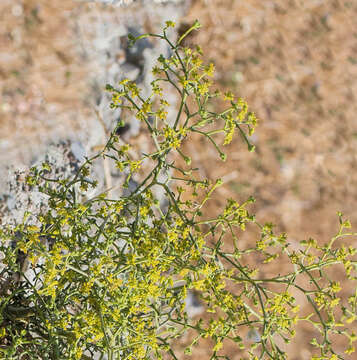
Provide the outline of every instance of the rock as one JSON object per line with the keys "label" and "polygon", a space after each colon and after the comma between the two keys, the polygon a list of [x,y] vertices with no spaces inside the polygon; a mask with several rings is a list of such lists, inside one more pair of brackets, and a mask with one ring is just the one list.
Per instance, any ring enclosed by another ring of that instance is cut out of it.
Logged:
{"label": "rock", "polygon": [[204,308],[197,295],[195,292],[189,290],[187,293],[187,296],[185,300],[185,309],[189,318],[192,318],[203,313],[204,312]]}
{"label": "rock", "polygon": [[251,328],[248,333],[247,336],[247,340],[250,341],[257,343],[261,341],[261,336],[258,330],[254,328]]}
{"label": "rock", "polygon": [[[146,38],[142,39],[130,47],[127,37],[123,37],[121,40],[126,52],[126,57],[127,61],[133,64],[142,68],[145,62],[144,51],[147,49],[153,49],[153,46],[150,41]],[[127,32],[135,37],[139,36],[144,32],[136,28],[129,26]]]}
{"label": "rock", "polygon": [[128,62],[125,63],[120,66],[120,70],[123,76],[123,78],[126,78],[132,81],[135,81],[138,77],[140,73],[140,68]]}
{"label": "rock", "polygon": [[85,149],[81,143],[77,141],[75,141],[71,143],[70,148],[73,155],[78,162],[81,163],[85,161],[86,153]]}
{"label": "rock", "polygon": [[129,179],[128,186],[128,188],[124,188],[123,192],[123,196],[126,197],[130,196],[130,194],[136,190],[139,184],[139,183],[132,179]]}

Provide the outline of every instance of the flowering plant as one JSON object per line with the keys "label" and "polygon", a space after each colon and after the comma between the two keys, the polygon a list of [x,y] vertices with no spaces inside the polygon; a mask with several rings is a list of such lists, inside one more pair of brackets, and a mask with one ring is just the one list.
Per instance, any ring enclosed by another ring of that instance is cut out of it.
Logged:
{"label": "flowering plant", "polygon": [[[26,186],[36,189],[47,196],[47,208],[36,215],[27,213],[20,224],[2,227],[0,231],[0,251],[4,265],[0,275],[0,356],[4,359],[179,359],[174,341],[188,331],[192,339],[183,352],[191,355],[196,344],[206,337],[212,340],[211,359],[226,358],[224,345],[230,341],[242,351],[242,359],[288,359],[288,343],[296,334],[295,327],[304,322],[311,324],[317,335],[310,342],[317,349],[312,359],[342,359],[354,350],[357,295],[355,249],[340,242],[344,237],[357,235],[349,231],[350,223],[339,214],[340,225],[338,233],[326,245],[310,239],[293,248],[288,242],[286,234],[275,234],[271,224],[260,224],[248,209],[253,197],[242,203],[229,198],[223,212],[214,218],[205,213],[205,205],[222,181],[199,178],[189,155],[184,154],[181,145],[192,136],[200,136],[215,148],[222,161],[227,158],[222,149],[238,132],[251,152],[255,149],[249,139],[257,124],[256,116],[248,110],[246,102],[229,91],[223,94],[212,90],[213,64],[203,64],[201,48],[183,47],[182,41],[190,32],[200,27],[198,21],[174,43],[168,36],[169,28],[176,24],[168,20],[162,34],[148,34],[128,37],[133,43],[147,36],[167,42],[172,52],[168,58],[161,55],[153,69],[152,93],[145,98],[136,84],[128,80],[121,81],[118,87],[106,85],[112,97],[111,108],[121,108],[124,114],[132,114],[141,121],[152,142],[152,152],[134,157],[131,147],[117,135],[121,123],[114,129],[102,151],[82,164],[73,177],[50,177],[51,165],[45,162],[39,167],[32,168],[26,178]],[[123,187],[127,187],[131,178],[146,172],[135,189],[117,199],[109,196],[111,188],[90,198],[86,194],[98,184],[90,175],[93,164],[99,158],[111,159],[126,178]],[[185,304],[188,291],[195,291],[204,305],[207,314],[201,318],[189,318]],[[253,266],[257,261],[268,266],[276,261],[288,262],[283,274],[266,275]],[[169,103],[165,97],[168,86],[172,87],[180,99],[176,116],[168,116]],[[240,245],[240,233],[246,231],[246,226],[257,228],[257,240],[248,247]],[[343,267],[348,290],[340,297],[341,285],[330,270]],[[347,340],[344,350],[333,346],[333,338],[340,335]],[[226,104],[226,109],[218,113],[213,110],[215,101],[221,98]],[[310,308],[301,314],[300,307],[303,297]],[[155,196],[159,188],[163,192],[166,205]]]}

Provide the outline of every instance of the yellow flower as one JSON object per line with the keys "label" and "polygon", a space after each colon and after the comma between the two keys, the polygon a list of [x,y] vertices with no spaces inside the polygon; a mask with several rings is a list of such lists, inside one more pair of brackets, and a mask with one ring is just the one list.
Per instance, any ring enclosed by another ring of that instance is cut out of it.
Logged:
{"label": "yellow flower", "polygon": [[198,280],[192,283],[193,287],[198,290],[202,290],[202,291],[206,289],[205,285],[205,281],[203,278],[202,280]]}
{"label": "yellow flower", "polygon": [[341,287],[339,282],[332,282],[330,287],[332,292],[335,293],[339,292],[340,290],[341,292]]}
{"label": "yellow flower", "polygon": [[183,77],[180,77],[179,81],[183,87],[187,87],[188,83],[189,84],[188,80]]}
{"label": "yellow flower", "polygon": [[210,63],[209,65],[205,67],[205,74],[208,76],[212,77],[214,75],[215,67],[213,63]]}
{"label": "yellow flower", "polygon": [[160,99],[160,104],[163,106],[170,106],[170,104],[164,99]]}
{"label": "yellow flower", "polygon": [[152,74],[155,75],[159,75],[161,73],[161,69],[157,66],[154,66],[152,69]]}
{"label": "yellow flower", "polygon": [[166,21],[165,23],[167,28],[171,27],[175,27],[175,22],[171,21]]}
{"label": "yellow flower", "polygon": [[350,345],[348,349],[345,350],[345,353],[349,355],[350,354],[354,353],[355,351],[355,347],[351,345]]}
{"label": "yellow flower", "polygon": [[141,160],[137,160],[139,161],[131,161],[129,162],[130,166],[130,170],[133,172],[139,169],[140,169],[141,165]]}
{"label": "yellow flower", "polygon": [[151,103],[149,101],[145,102],[142,106],[142,109],[141,109],[144,114],[148,114],[151,110]]}
{"label": "yellow flower", "polygon": [[147,216],[148,212],[149,212],[149,208],[145,206],[143,207],[141,207],[140,210],[140,215],[144,217]]}
{"label": "yellow flower", "polygon": [[77,360],[81,359],[82,355],[82,349],[78,347],[77,347],[75,351],[75,359],[79,359]]}
{"label": "yellow flower", "polygon": [[128,83],[129,81],[130,83],[130,80],[126,78],[119,82],[119,85],[124,85]]}
{"label": "yellow flower", "polygon": [[201,58],[197,56],[193,56],[192,60],[192,64],[196,67],[198,67],[202,64],[202,60]]}
{"label": "yellow flower", "polygon": [[223,345],[223,344],[220,340],[218,341],[217,342],[214,347],[213,350],[215,352],[221,349]]}
{"label": "yellow flower", "polygon": [[229,91],[224,94],[224,100],[227,101],[225,100],[229,101],[233,101],[234,99],[234,94],[231,92]]}
{"label": "yellow flower", "polygon": [[[161,96],[162,96],[162,91],[163,89],[159,86],[155,84],[153,86],[152,84],[153,93],[158,95]],[[159,74],[158,72],[157,74]]]}
{"label": "yellow flower", "polygon": [[156,113],[157,118],[161,119],[162,120],[166,119],[168,112],[164,110],[161,107]]}
{"label": "yellow flower", "polygon": [[208,93],[209,89],[209,88],[211,85],[212,84],[208,81],[205,81],[201,82],[198,86],[198,91],[200,95],[204,95]]}

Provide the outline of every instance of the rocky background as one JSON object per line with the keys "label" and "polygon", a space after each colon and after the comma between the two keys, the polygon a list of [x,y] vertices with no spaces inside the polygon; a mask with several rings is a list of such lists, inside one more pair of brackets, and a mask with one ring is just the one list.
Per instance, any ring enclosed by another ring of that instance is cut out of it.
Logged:
{"label": "rocky background", "polygon": [[[127,49],[127,33],[158,32],[166,20],[177,21],[177,31],[183,32],[197,17],[204,27],[188,39],[188,43],[200,43],[207,60],[214,60],[217,68],[215,79],[221,89],[230,89],[247,100],[250,107],[261,120],[255,136],[256,153],[249,153],[237,138],[225,152],[229,155],[226,163],[219,162],[206,144],[192,141],[184,145],[186,153],[190,153],[204,177],[225,179],[226,186],[218,189],[218,196],[209,203],[210,211],[216,212],[224,206],[223,198],[232,197],[242,201],[252,194],[257,200],[253,209],[260,221],[270,221],[277,224],[277,230],[286,231],[292,244],[311,236],[325,242],[334,235],[338,224],[336,211],[342,211],[357,227],[357,103],[357,2],[341,0],[313,0],[309,1],[287,0],[191,0],[100,0],[96,1],[54,0],[1,0],[0,5],[0,193],[2,197],[0,212],[11,209],[13,216],[21,216],[24,194],[16,190],[16,181],[21,178],[21,171],[14,176],[15,169],[25,169],[47,156],[60,166],[77,162],[96,151],[104,142],[106,135],[120,118],[120,113],[111,111],[104,91],[105,83],[115,83],[122,77],[129,77],[145,88],[150,81],[150,67],[158,55],[167,51],[160,43],[143,42],[139,48]],[[311,330],[307,328],[297,338],[291,349],[291,360],[310,359],[311,348],[305,341]],[[131,121],[123,136],[144,152],[147,145],[138,123]],[[110,167],[102,162],[95,170],[104,187],[119,181]],[[207,344],[202,344],[195,352],[197,358],[208,359]],[[242,357],[235,348],[227,349],[227,355],[234,360]],[[253,241],[248,234],[241,237],[242,244]],[[201,307],[192,299],[193,309]]]}
{"label": "rocky background", "polygon": [[[104,91],[106,84],[117,84],[123,77],[135,81],[142,89],[145,96],[153,79],[151,69],[159,55],[168,53],[168,47],[162,42],[141,41],[129,49],[127,38],[129,33],[137,35],[146,31],[160,32],[163,24],[168,18],[178,22],[187,7],[183,1],[171,0],[167,1],[80,1],[61,1],[49,3],[45,1],[24,1],[15,3],[10,1],[2,5],[1,34],[3,38],[0,59],[2,80],[1,85],[2,104],[1,109],[0,166],[1,210],[14,221],[21,220],[25,210],[34,211],[41,206],[40,195],[33,196],[39,201],[29,198],[20,185],[25,169],[44,160],[54,165],[58,172],[63,174],[75,170],[67,166],[74,162],[80,163],[85,157],[95,154],[105,143],[109,133],[121,119],[120,109],[110,110],[110,95]],[[109,161],[95,164],[94,175],[98,180],[101,191],[123,181],[114,178],[120,176]],[[132,117],[120,133],[126,141],[132,140],[136,143],[138,151],[149,152],[147,141],[141,141],[139,121]],[[169,103],[176,104],[174,96]],[[135,182],[131,180],[131,186],[135,189]]]}

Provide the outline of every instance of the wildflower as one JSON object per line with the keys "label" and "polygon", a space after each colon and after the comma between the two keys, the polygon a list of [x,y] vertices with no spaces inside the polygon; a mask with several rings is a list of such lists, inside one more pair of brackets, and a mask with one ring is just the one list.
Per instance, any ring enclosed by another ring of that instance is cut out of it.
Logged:
{"label": "wildflower", "polygon": [[198,93],[203,96],[203,95],[207,94],[211,85],[212,84],[208,81],[204,81],[200,83],[197,88],[198,89]]}
{"label": "wildflower", "polygon": [[142,207],[140,209],[140,215],[144,217],[146,217],[149,211],[149,208],[146,206]]}
{"label": "wildflower", "polygon": [[228,91],[224,94],[224,100],[232,101],[234,100],[234,96],[232,92]]}
{"label": "wildflower", "polygon": [[214,347],[213,350],[215,352],[219,350],[223,347],[223,344],[221,340],[217,341],[217,342]]}
{"label": "wildflower", "polygon": [[175,22],[171,21],[166,21],[165,23],[167,28],[171,27],[175,27]]}
{"label": "wildflower", "polygon": [[160,108],[156,113],[156,117],[161,120],[165,120],[167,116],[168,112],[166,111],[162,108]]}
{"label": "wildflower", "polygon": [[163,89],[159,86],[157,84],[153,84],[152,87],[153,93],[158,95],[161,96],[162,96],[162,93]]}
{"label": "wildflower", "polygon": [[144,114],[148,114],[151,110],[151,105],[150,101],[146,101],[145,104],[144,102],[141,108],[142,113]]}
{"label": "wildflower", "polygon": [[193,56],[191,61],[194,67],[200,67],[202,63],[202,59],[201,58],[197,56]]}
{"label": "wildflower", "polygon": [[339,282],[335,281],[337,282],[332,282],[330,286],[330,288],[333,293],[337,293],[337,292],[341,291],[341,287]]}
{"label": "wildflower", "polygon": [[161,70],[158,66],[154,66],[152,69],[152,74],[156,76],[156,75],[160,75],[161,71]]}
{"label": "wildflower", "polygon": [[213,63],[210,63],[209,65],[205,67],[205,74],[208,76],[212,77],[214,75],[215,67]]}

